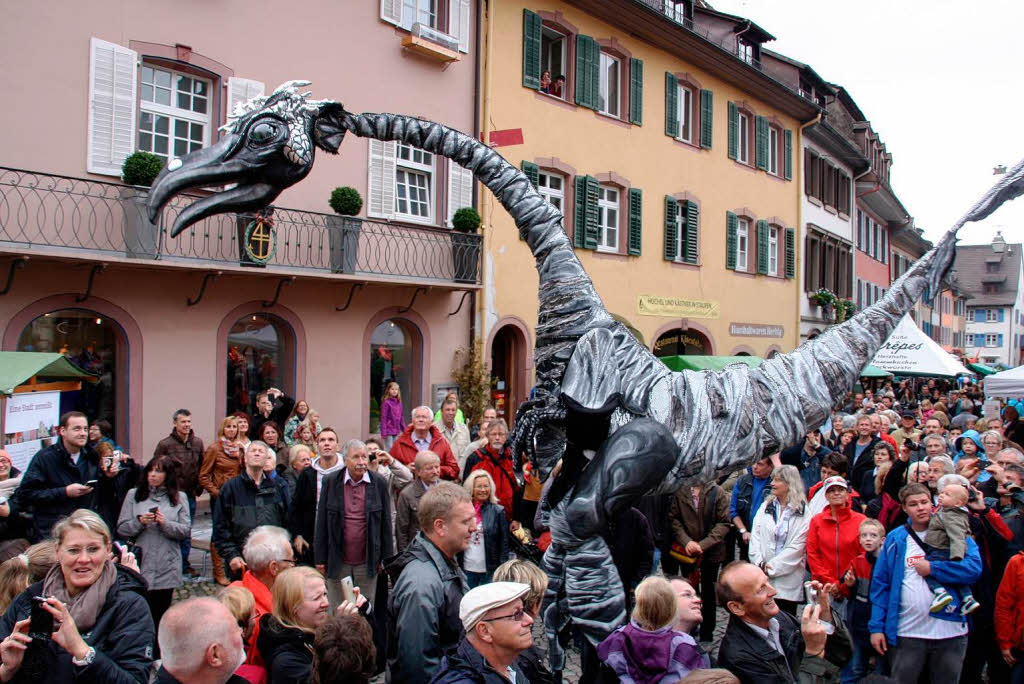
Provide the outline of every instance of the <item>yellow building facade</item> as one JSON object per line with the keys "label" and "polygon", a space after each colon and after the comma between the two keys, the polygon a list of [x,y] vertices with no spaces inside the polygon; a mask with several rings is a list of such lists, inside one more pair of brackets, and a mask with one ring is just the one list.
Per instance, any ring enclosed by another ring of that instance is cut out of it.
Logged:
{"label": "yellow building facade", "polygon": [[[577,4],[493,0],[482,15],[481,133],[509,162],[524,169],[545,196],[563,210],[565,228],[609,312],[626,324],[656,354],[766,355],[794,348],[799,343],[798,308],[800,177],[800,126],[816,119],[817,105],[765,75],[759,68],[759,43],[772,37],[748,21],[746,31],[736,32],[736,17],[685,6],[682,16],[665,16],[658,1],[618,0]],[[478,303],[493,374],[504,385],[510,406],[527,397],[530,384],[538,282],[534,260],[510,218],[486,191],[480,202],[485,237],[484,292]]]}

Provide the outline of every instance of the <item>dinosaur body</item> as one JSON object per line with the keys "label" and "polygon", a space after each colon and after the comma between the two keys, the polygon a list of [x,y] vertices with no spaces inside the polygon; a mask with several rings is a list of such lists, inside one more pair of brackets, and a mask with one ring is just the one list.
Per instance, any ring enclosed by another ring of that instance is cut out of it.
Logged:
{"label": "dinosaur body", "polygon": [[[595,644],[625,618],[623,590],[601,535],[617,515],[647,492],[669,492],[688,482],[701,482],[738,469],[801,438],[828,418],[831,408],[852,388],[860,371],[927,288],[932,294],[954,258],[955,233],[964,222],[986,217],[1004,201],[1024,192],[1024,164],[1019,164],[898,281],[879,302],[790,353],[767,360],[755,369],[736,364],[720,372],[671,371],[609,314],[562,228],[562,215],[534,189],[527,177],[493,150],[472,137],[436,123],[394,114],[351,114],[336,102],[314,102],[297,92],[303,82],[289,82],[268,98],[259,98],[236,111],[220,143],[190,155],[158,177],[149,197],[151,219],[175,192],[197,185],[237,181],[238,187],[188,207],[173,225],[172,236],[205,216],[222,211],[246,210],[268,202],[310,172],[316,147],[336,154],[346,132],[360,136],[405,143],[451,159],[474,173],[509,212],[536,261],[539,278],[539,303],[535,350],[536,388],[533,399],[520,407],[511,441],[515,453],[527,453],[542,480],[561,458],[564,466],[546,506],[553,539],[543,561],[551,581],[544,621],[550,638],[570,617]],[[562,666],[557,639],[550,639],[553,666]]]}

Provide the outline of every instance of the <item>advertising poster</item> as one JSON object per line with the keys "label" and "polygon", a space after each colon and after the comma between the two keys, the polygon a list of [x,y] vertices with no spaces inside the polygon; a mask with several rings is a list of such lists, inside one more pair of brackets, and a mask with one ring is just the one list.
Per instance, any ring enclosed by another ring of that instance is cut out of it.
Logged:
{"label": "advertising poster", "polygon": [[34,454],[42,448],[51,444],[57,438],[60,404],[60,392],[39,392],[15,394],[6,399],[3,443],[11,458],[13,466],[23,472]]}

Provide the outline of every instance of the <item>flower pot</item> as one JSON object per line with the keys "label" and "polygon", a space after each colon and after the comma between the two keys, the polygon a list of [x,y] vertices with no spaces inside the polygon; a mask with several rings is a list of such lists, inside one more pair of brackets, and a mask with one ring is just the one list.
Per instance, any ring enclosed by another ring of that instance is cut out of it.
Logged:
{"label": "flower pot", "polygon": [[480,239],[478,235],[452,231],[451,236],[451,244],[453,257],[454,277],[455,282],[466,283],[476,283],[480,256]]}
{"label": "flower pot", "polygon": [[327,216],[327,222],[330,256],[330,268],[332,273],[355,273],[358,259],[358,249],[361,226],[361,220],[350,216]]}
{"label": "flower pot", "polygon": [[120,189],[121,204],[124,217],[123,233],[125,253],[127,257],[146,259],[155,259],[158,253],[159,241],[159,227],[148,219],[148,215],[146,207],[147,192],[139,188],[129,186]]}

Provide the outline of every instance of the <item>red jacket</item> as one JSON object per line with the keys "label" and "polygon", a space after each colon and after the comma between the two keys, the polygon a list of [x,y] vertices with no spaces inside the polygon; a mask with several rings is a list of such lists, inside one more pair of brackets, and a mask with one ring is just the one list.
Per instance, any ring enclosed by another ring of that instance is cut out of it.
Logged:
{"label": "red jacket", "polygon": [[812,519],[809,526],[806,546],[808,563],[812,578],[824,584],[837,583],[856,557],[862,552],[859,541],[859,525],[867,516],[853,511],[848,506],[839,511],[838,521],[833,515],[831,507],[827,508]]}
{"label": "red jacket", "polygon": [[507,519],[511,523],[514,514],[513,509],[514,496],[519,487],[518,483],[515,477],[512,457],[509,449],[505,448],[502,454],[497,454],[491,451],[489,447],[483,447],[475,452],[467,459],[466,470],[467,478],[469,473],[478,470],[483,470],[489,473],[495,484],[495,496],[503,507]]}
{"label": "red jacket", "polygon": [[994,618],[997,644],[1001,650],[1009,648],[1024,649],[1024,552],[1019,552],[1008,562],[996,596],[994,611]]}
{"label": "red jacket", "polygon": [[247,590],[253,595],[255,603],[252,617],[255,621],[254,629],[249,641],[245,646],[247,657],[245,663],[265,668],[265,663],[256,646],[259,633],[259,625],[261,616],[266,613],[271,613],[273,608],[273,600],[271,590],[253,575],[250,571],[246,570],[243,575],[241,580],[232,582],[229,586],[243,588]]}
{"label": "red jacket", "polygon": [[[435,426],[430,425],[431,443],[429,449],[440,457],[442,479],[457,481],[459,475],[458,464],[452,453],[449,443]],[[390,450],[390,455],[406,465],[412,465],[416,455],[419,451],[412,439],[413,425],[409,424],[398,437]]]}

